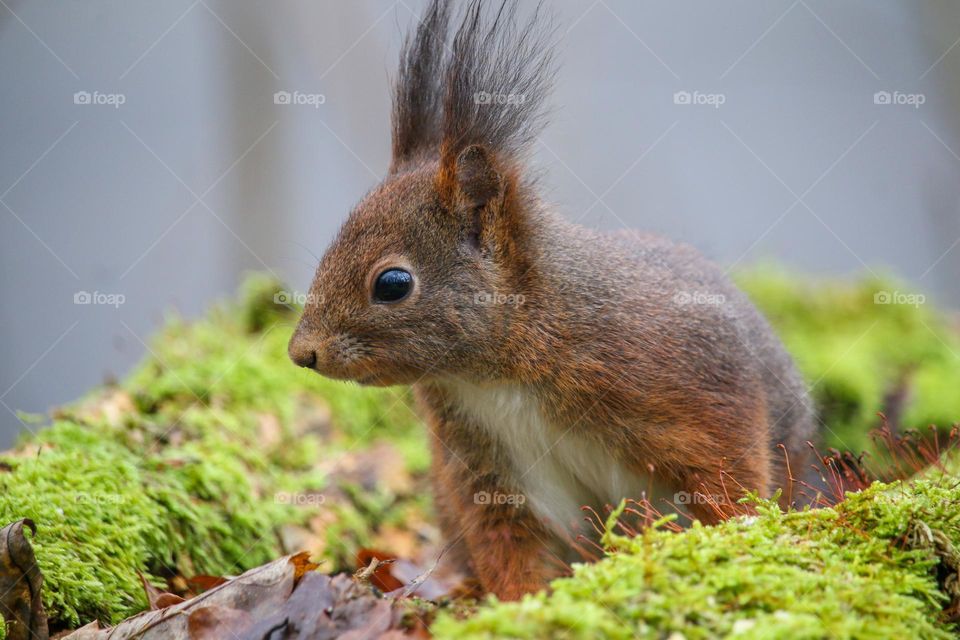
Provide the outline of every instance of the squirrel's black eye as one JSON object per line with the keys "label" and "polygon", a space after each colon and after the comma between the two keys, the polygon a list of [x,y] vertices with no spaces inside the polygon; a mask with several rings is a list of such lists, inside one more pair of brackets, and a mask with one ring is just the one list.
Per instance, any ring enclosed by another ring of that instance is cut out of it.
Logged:
{"label": "squirrel's black eye", "polygon": [[407,271],[395,268],[386,270],[377,276],[373,290],[373,298],[376,303],[389,303],[398,302],[407,297],[413,288],[413,276]]}

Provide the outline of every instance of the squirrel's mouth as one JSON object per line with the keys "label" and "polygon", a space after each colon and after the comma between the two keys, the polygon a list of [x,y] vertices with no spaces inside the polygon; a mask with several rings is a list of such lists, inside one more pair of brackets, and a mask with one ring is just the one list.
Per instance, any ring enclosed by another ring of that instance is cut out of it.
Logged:
{"label": "squirrel's mouth", "polygon": [[315,368],[317,372],[326,377],[339,380],[352,381],[364,386],[386,386],[397,383],[392,381],[392,376],[384,371],[380,371],[376,364],[368,360],[368,359],[345,362],[324,360],[321,365]]}
{"label": "squirrel's mouth", "polygon": [[372,373],[365,369],[360,371],[348,369],[341,366],[335,367],[325,366],[327,367],[314,367],[314,371],[321,376],[335,380],[354,382],[364,386],[387,386],[383,381],[384,377],[380,374]]}
{"label": "squirrel's mouth", "polygon": [[355,379],[355,382],[363,386],[389,386],[390,382],[383,382],[381,377],[377,375],[373,374],[362,376]]}
{"label": "squirrel's mouth", "polygon": [[412,385],[422,380],[429,373],[418,367],[412,367],[396,362],[378,362],[375,368],[368,363],[362,370],[354,370],[348,378],[363,386],[382,387],[401,385]]}
{"label": "squirrel's mouth", "polygon": [[368,374],[353,378],[354,381],[362,386],[383,387],[392,386],[402,384],[409,384],[410,380],[402,380],[394,376],[387,374]]}

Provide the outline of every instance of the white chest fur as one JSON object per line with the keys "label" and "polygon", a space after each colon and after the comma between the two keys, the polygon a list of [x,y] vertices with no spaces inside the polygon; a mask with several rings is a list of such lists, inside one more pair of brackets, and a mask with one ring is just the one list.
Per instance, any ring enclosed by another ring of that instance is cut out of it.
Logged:
{"label": "white chest fur", "polygon": [[509,457],[512,467],[512,477],[522,493],[524,502],[559,533],[568,535],[584,528],[582,506],[589,504],[601,513],[605,504],[617,505],[622,498],[638,499],[653,490],[658,496],[666,493],[654,487],[649,475],[632,473],[599,445],[578,435],[571,425],[551,424],[543,414],[538,401],[529,389],[516,385],[481,386],[469,383],[458,383],[452,389],[467,417],[494,438]]}

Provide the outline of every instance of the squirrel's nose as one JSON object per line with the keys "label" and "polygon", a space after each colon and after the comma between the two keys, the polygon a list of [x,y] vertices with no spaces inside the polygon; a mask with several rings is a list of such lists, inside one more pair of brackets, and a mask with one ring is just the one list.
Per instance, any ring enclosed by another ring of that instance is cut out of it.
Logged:
{"label": "squirrel's nose", "polygon": [[310,368],[314,368],[317,361],[317,357],[314,342],[301,336],[300,332],[296,332],[292,337],[288,345],[288,354],[293,363],[301,367]]}

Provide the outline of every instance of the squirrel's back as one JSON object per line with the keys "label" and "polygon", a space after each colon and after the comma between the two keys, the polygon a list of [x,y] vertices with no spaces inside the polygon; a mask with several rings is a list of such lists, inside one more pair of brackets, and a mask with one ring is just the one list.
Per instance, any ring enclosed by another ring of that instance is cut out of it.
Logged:
{"label": "squirrel's back", "polygon": [[[553,282],[564,295],[547,306],[543,318],[563,316],[565,308],[591,309],[590,323],[573,323],[572,342],[581,346],[584,353],[602,354],[609,362],[621,364],[625,374],[658,378],[683,377],[702,389],[735,395],[752,385],[760,385],[764,394],[771,446],[785,445],[795,469],[802,468],[809,457],[808,441],[815,440],[815,420],[805,383],[767,320],[721,269],[694,248],[654,234],[627,230],[606,234],[570,223],[545,209],[531,219],[535,268],[545,282]],[[776,464],[783,461],[783,452],[776,451]],[[642,381],[629,379],[624,382],[644,386]],[[570,325],[562,330],[570,338]]]}

